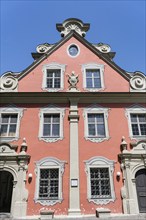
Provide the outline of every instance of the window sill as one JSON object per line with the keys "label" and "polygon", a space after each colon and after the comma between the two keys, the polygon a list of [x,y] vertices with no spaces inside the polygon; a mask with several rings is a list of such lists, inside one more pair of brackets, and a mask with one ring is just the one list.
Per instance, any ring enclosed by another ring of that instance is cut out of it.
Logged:
{"label": "window sill", "polygon": [[109,139],[111,137],[85,137],[85,139],[90,141],[92,142],[99,143],[97,142],[102,142]]}
{"label": "window sill", "polygon": [[63,88],[50,88],[44,87],[42,88],[44,91],[53,92],[57,92],[63,90]]}
{"label": "window sill", "polygon": [[0,137],[1,142],[9,142],[13,141],[18,140],[19,137]]}
{"label": "window sill", "polygon": [[46,142],[52,143],[63,139],[63,137],[51,137],[53,138],[49,137],[39,137],[39,140],[42,140]]}
{"label": "window sill", "polygon": [[98,205],[98,204],[103,205],[105,205],[111,202],[114,202],[115,200],[115,198],[111,198],[105,199],[107,198],[103,199],[105,198],[101,199],[94,199],[88,198],[88,201],[91,202],[92,202]]}
{"label": "window sill", "polygon": [[46,200],[34,199],[35,203],[38,203],[44,206],[46,205],[51,206],[55,205],[57,203],[61,203],[63,199],[59,199],[55,200],[56,199],[52,200]]}

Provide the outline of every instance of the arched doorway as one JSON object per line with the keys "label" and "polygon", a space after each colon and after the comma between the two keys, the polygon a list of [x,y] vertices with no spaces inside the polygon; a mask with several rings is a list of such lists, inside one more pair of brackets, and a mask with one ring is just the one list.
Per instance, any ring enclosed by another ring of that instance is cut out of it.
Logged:
{"label": "arched doorway", "polygon": [[138,200],[139,210],[140,213],[146,213],[146,169],[142,169],[138,171],[137,172],[135,176],[136,180],[136,182],[137,196]]}
{"label": "arched doorway", "polygon": [[10,213],[11,209],[11,204],[13,188],[13,176],[10,172],[6,171],[0,171],[0,212]]}

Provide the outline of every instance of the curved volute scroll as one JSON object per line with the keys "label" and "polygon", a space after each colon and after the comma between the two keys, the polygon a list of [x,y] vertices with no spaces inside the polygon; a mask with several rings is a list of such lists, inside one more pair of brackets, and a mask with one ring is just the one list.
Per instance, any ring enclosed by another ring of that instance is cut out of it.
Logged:
{"label": "curved volute scroll", "polygon": [[130,80],[130,91],[133,92],[146,92],[146,77],[143,73],[139,72],[135,72]]}
{"label": "curved volute scroll", "polygon": [[0,92],[17,92],[18,90],[18,83],[17,74],[13,74],[12,72],[9,72],[5,73],[5,74],[1,76],[0,81]]}

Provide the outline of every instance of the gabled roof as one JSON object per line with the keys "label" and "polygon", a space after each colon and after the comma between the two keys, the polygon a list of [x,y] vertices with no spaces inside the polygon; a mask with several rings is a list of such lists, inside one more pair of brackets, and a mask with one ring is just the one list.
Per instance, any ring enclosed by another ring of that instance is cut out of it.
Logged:
{"label": "gabled roof", "polygon": [[105,62],[116,71],[123,77],[128,81],[129,81],[131,77],[130,75],[126,73],[126,71],[120,68],[117,64],[113,62],[111,58],[112,58],[113,54],[110,52],[111,53],[110,55],[107,53],[103,53],[100,51],[94,46],[81,36],[75,31],[72,31],[68,34],[62,39],[57,43],[51,47],[51,49],[47,51],[47,52],[42,55],[29,66],[24,70],[17,76],[18,80],[20,80],[36,67],[42,62],[55,51],[59,48],[71,38],[73,37],[77,39],[79,41],[91,51],[101,59]]}

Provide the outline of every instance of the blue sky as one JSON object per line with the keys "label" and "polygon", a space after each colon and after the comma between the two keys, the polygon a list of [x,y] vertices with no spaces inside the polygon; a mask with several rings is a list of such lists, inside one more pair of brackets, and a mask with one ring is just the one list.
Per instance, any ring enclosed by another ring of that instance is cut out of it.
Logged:
{"label": "blue sky", "polygon": [[101,42],[109,44],[114,52],[116,52],[116,56],[113,61],[128,72],[140,71],[146,73],[146,10],[145,12],[146,0],[93,0],[82,1],[78,0],[70,1],[56,0],[52,1],[48,0],[1,0],[1,47],[0,74],[1,74],[7,71],[20,72],[33,62],[33,58],[31,56],[31,52],[36,52],[36,46],[42,43],[48,43],[52,44],[57,42],[61,39],[60,34],[56,29],[56,23],[62,23],[65,19],[73,17],[81,20],[86,23],[90,23],[90,28],[85,38],[92,43],[97,43]]}

